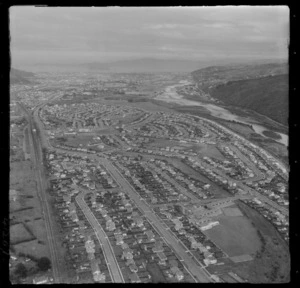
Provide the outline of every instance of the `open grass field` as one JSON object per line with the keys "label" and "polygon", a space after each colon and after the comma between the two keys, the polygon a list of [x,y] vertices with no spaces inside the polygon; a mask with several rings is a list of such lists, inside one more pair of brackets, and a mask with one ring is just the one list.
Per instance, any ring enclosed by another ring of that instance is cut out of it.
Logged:
{"label": "open grass field", "polygon": [[19,210],[22,208],[20,202],[18,200],[14,201],[11,200],[9,203],[9,211],[12,212]]}
{"label": "open grass field", "polygon": [[31,234],[27,231],[22,223],[18,223],[20,224],[12,225],[10,227],[10,240],[11,244],[18,243],[23,241],[27,241],[32,239],[33,238]]}
{"label": "open grass field", "polygon": [[203,175],[199,173],[179,160],[175,159],[167,158],[165,159],[172,164],[186,174],[197,180],[210,184],[212,188],[212,192],[215,194],[216,198],[220,197],[229,196],[231,195],[227,192],[221,187],[215,184]]}
{"label": "open grass field", "polygon": [[13,189],[17,190],[21,192],[25,195],[35,195],[36,193],[36,182],[32,179],[34,179],[34,173],[33,175],[32,165],[30,161],[22,161],[20,162],[14,162],[10,163],[10,188]]}
{"label": "open grass field", "polygon": [[209,230],[203,232],[227,254],[231,257],[246,254],[255,254],[259,249],[261,244],[259,238],[255,229],[247,218],[243,216],[239,216],[235,217],[227,216],[222,215],[215,218],[221,223]]}
{"label": "open grass field", "polygon": [[222,160],[226,159],[224,157],[217,148],[213,145],[211,145],[203,143],[200,143],[196,145],[195,144],[194,148],[197,152],[201,153],[203,157],[204,156],[212,157]]}
{"label": "open grass field", "polygon": [[247,137],[252,133],[254,132],[251,127],[244,125],[227,121],[225,121],[219,120],[218,122],[223,125],[240,134]]}
{"label": "open grass field", "polygon": [[181,143],[179,144],[178,142],[169,140],[161,139],[155,139],[154,142],[149,145],[147,145],[149,148],[150,150],[152,147],[157,148],[164,148],[168,147],[172,148],[173,147],[177,147],[177,149],[187,149],[187,147],[184,147]]}
{"label": "open grass field", "polygon": [[[161,111],[170,112],[174,112],[168,108],[167,105],[157,105],[160,103],[156,103],[156,101],[155,100],[151,100],[151,102],[143,102],[130,103],[128,104],[133,104],[132,106],[143,109],[153,112]],[[148,100],[150,101],[150,99]]]}
{"label": "open grass field", "polygon": [[147,264],[147,269],[151,275],[152,277],[152,281],[155,283],[166,283],[166,281],[159,267],[156,263],[150,263],[152,264]]}
{"label": "open grass field", "polygon": [[282,239],[280,235],[275,228],[270,222],[257,212],[255,210],[248,206],[244,203],[240,201],[236,203],[240,209],[243,213],[253,224],[261,233],[267,236],[278,238],[279,242],[286,248],[288,248],[286,242]]}
{"label": "open grass field", "polygon": [[225,216],[230,216],[234,217],[239,216],[243,216],[243,215],[239,209],[237,208],[224,208],[222,209]]}
{"label": "open grass field", "polygon": [[67,138],[67,142],[66,140],[65,144],[70,145],[78,148],[79,144],[82,144],[82,147],[86,147],[87,143],[92,140],[92,137],[90,136],[85,136],[84,134],[80,135],[80,134],[73,137],[65,137]]}
{"label": "open grass field", "polygon": [[[41,204],[38,197],[35,178],[35,174],[32,163],[29,161],[22,161],[18,162],[10,162],[10,189],[17,190],[19,196],[16,201],[10,201],[10,215],[11,223],[20,223],[15,225],[10,225],[10,236],[11,244],[17,243],[14,246],[17,253],[20,252],[32,255],[39,258],[43,256],[50,257],[48,247],[43,243],[47,244],[45,225],[42,218]],[[24,225],[29,229],[27,230]],[[25,241],[27,242],[20,242]]]}
{"label": "open grass field", "polygon": [[237,279],[236,281],[235,279],[231,277],[227,274],[223,273],[225,274],[223,274],[219,277],[222,279],[227,283],[237,283]]}
{"label": "open grass field", "polygon": [[[290,277],[289,275],[290,271],[290,260],[289,249],[286,243],[279,235],[275,228],[262,216],[257,212],[243,203],[238,201],[238,206],[246,217],[247,217],[252,224],[261,234],[260,240],[262,244],[252,261],[234,263],[229,259],[224,259],[225,265],[209,267],[209,271],[213,273],[226,273],[232,271],[244,279],[246,279],[251,283],[285,283],[289,281]],[[238,217],[231,217],[234,219]]]}
{"label": "open grass field", "polygon": [[289,156],[287,147],[279,143],[277,143],[273,142],[275,143],[271,143],[265,144],[263,143],[261,144],[264,148],[284,162],[287,165],[289,165],[289,160],[288,158]]}
{"label": "open grass field", "polygon": [[236,263],[242,262],[249,261],[253,260],[253,257],[248,254],[242,254],[244,255],[230,257],[232,258],[230,259]]}
{"label": "open grass field", "polygon": [[32,241],[30,241],[14,245],[14,247],[17,253],[21,252],[24,253],[29,254],[37,258],[46,257],[50,257],[50,254],[47,246],[42,244],[39,244],[37,239]]}
{"label": "open grass field", "polygon": [[27,223],[26,224],[30,230],[35,236],[38,239],[46,242],[47,240],[47,236],[45,228],[45,225],[43,219],[39,219],[37,220],[33,220]]}
{"label": "open grass field", "polygon": [[[289,249],[286,243],[279,235],[275,228],[261,215],[257,212],[240,201],[236,203],[250,223],[252,222],[252,229],[255,229],[261,233],[260,242],[260,246],[254,256],[252,254],[253,260],[244,262],[237,262],[235,263],[231,260],[240,260],[239,258],[233,257],[233,259],[227,258],[222,259],[223,265],[212,265],[207,268],[209,272],[219,275],[224,275],[231,271],[235,273],[250,283],[285,283],[289,281],[290,265],[290,260]],[[220,248],[227,249],[231,247],[225,247],[220,240],[220,233],[212,232],[217,228],[222,227],[219,225],[205,232],[211,233],[215,238],[215,242]],[[241,243],[247,244],[244,237],[239,236],[236,234],[237,239],[240,239]],[[225,276],[224,280],[229,283],[231,280]],[[240,233],[246,235],[242,226]],[[226,217],[234,220],[241,217]]]}
{"label": "open grass field", "polygon": [[[36,218],[41,217],[42,217],[41,211],[40,204],[39,200],[37,198],[33,198],[31,199],[25,201],[27,201],[25,205],[21,205],[21,207],[17,210],[10,210],[10,211],[14,217],[15,220],[19,222],[24,221],[30,221]],[[31,207],[31,209],[22,209],[24,208],[28,208]]]}

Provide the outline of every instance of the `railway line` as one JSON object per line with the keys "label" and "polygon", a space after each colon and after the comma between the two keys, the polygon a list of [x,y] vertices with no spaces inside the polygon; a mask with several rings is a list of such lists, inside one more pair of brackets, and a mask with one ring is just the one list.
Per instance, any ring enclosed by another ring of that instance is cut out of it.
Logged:
{"label": "railway line", "polygon": [[56,246],[54,233],[49,204],[46,197],[46,185],[44,181],[44,177],[43,173],[44,169],[41,154],[41,148],[37,139],[36,131],[37,131],[30,114],[24,106],[20,105],[25,114],[28,120],[28,132],[31,151],[32,158],[33,162],[36,172],[36,176],[38,191],[38,195],[40,199],[42,206],[42,210],[44,218],[45,225],[51,260],[54,283],[62,283],[62,279],[60,271],[60,266],[59,257],[57,254],[57,250]]}

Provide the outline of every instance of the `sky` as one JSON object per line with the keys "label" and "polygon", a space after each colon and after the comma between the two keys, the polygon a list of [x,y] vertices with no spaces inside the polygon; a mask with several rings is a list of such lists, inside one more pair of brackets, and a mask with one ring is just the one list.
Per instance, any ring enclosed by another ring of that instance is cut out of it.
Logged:
{"label": "sky", "polygon": [[10,10],[11,59],[13,64],[60,63],[109,62],[119,60],[146,58],[198,60],[243,58],[248,59],[254,59],[287,58],[289,38],[289,8],[285,6],[251,6],[183,7],[127,7],[50,7],[12,6]]}

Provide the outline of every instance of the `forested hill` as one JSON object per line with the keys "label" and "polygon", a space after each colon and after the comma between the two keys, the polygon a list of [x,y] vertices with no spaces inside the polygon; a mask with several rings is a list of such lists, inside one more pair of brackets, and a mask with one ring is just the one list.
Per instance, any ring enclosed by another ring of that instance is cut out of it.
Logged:
{"label": "forested hill", "polygon": [[32,83],[30,78],[34,77],[35,76],[34,73],[20,70],[19,69],[11,68],[10,75],[10,83],[13,84],[28,84]]}
{"label": "forested hill", "polygon": [[288,99],[289,87],[288,74],[281,74],[283,75],[270,76],[246,80],[230,81],[225,84],[222,84],[209,89],[210,96],[221,101],[225,104],[232,105],[253,110],[285,125],[288,125]]}
{"label": "forested hill", "polygon": [[197,70],[192,73],[193,78],[198,84],[200,88],[204,91],[209,93],[209,89],[210,89],[221,84],[224,84],[230,81],[234,81],[252,79],[264,77],[272,75],[272,76],[277,75],[288,74],[288,67],[287,63],[264,63],[260,64],[246,64],[234,65],[216,66],[212,66]]}

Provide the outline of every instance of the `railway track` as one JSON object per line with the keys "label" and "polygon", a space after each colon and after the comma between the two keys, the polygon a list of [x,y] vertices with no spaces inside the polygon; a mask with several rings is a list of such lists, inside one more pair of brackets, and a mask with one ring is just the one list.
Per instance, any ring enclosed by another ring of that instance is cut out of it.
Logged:
{"label": "railway track", "polygon": [[30,114],[27,109],[20,105],[23,110],[27,116],[28,122],[28,132],[31,151],[32,158],[33,162],[36,172],[36,176],[38,191],[38,195],[40,199],[42,206],[42,210],[44,218],[45,225],[51,260],[54,283],[61,283],[61,276],[59,266],[60,268],[57,252],[52,224],[49,204],[47,200],[45,192],[46,186],[44,182],[43,167],[43,163],[41,157],[41,150],[38,142],[36,133],[36,128],[34,124]]}

